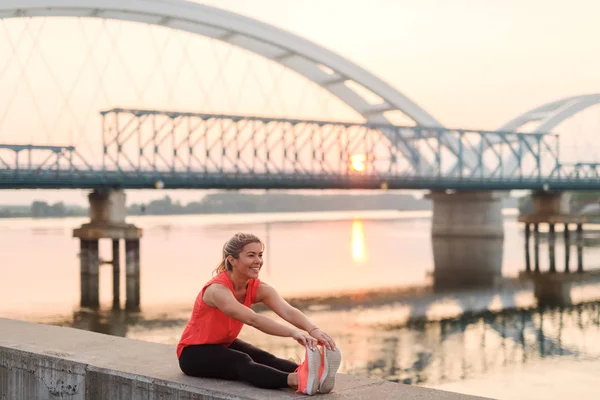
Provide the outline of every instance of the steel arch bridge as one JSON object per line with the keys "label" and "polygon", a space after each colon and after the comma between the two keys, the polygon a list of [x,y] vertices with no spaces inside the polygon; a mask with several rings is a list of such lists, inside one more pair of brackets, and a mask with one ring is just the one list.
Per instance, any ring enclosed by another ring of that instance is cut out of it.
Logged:
{"label": "steel arch bridge", "polygon": [[579,112],[595,105],[600,104],[600,94],[588,94],[586,95],[572,96],[547,103],[530,110],[512,119],[497,129],[500,131],[517,131],[528,123],[534,122],[538,124],[530,131],[533,133],[538,133],[550,131],[557,127],[561,123]]}
{"label": "steel arch bridge", "polygon": [[[579,113],[589,108],[600,104],[600,94],[587,94],[585,95],[572,96],[549,102],[529,110],[506,122],[497,129],[498,132],[509,131],[517,132],[527,127],[527,133],[538,134],[551,131],[565,121]],[[516,168],[519,161],[509,155],[505,158],[504,164],[508,171]],[[580,166],[589,171],[596,168],[596,163],[581,163]]]}
{"label": "steel arch bridge", "polygon": [[[455,189],[475,188],[494,189],[558,187],[595,188],[598,166],[587,164],[566,166],[560,163],[556,137],[542,133],[526,136],[512,132],[489,132],[443,128],[439,122],[411,100],[372,74],[334,53],[297,36],[256,20],[211,7],[181,0],[2,0],[0,4],[0,18],[21,18],[51,16],[99,18],[139,22],[183,31],[220,40],[250,51],[285,66],[330,92],[365,118],[364,124],[272,119],[153,110],[114,109],[102,112],[106,121],[113,115],[114,125],[104,125],[103,165],[91,165],[72,146],[39,146],[3,145],[0,149],[0,188],[42,187],[46,188],[77,187],[153,187],[156,182],[172,188],[202,188],[207,187],[244,188],[251,187],[274,188],[422,188]],[[400,112],[411,118],[415,126],[402,127],[391,125],[386,117],[388,112]],[[506,152],[510,154],[517,166],[507,173],[503,163]],[[143,126],[152,120],[150,131],[151,139],[142,140]],[[356,85],[379,98],[374,104]],[[204,133],[197,134],[192,124],[205,125]],[[199,148],[194,133],[204,138],[204,147]],[[134,135],[140,139],[134,149],[130,139]],[[125,127],[119,122],[123,117],[132,119]],[[182,154],[188,152],[187,162],[181,162]],[[40,160],[40,153],[48,156],[36,164],[32,160]],[[253,139],[244,143],[243,132]],[[162,117],[164,121],[158,127],[155,122]],[[167,137],[172,142],[167,150]]]}
{"label": "steel arch bridge", "polygon": [[[424,110],[408,98],[374,75],[334,53],[309,41],[265,23],[230,12],[200,4],[182,0],[166,1],[159,0],[5,0],[0,2],[0,18],[55,16],[101,18],[145,23],[185,31],[225,42],[265,57],[290,69],[325,89],[345,103],[370,122],[388,123],[385,113],[399,111],[410,118],[418,125],[441,127],[440,123]],[[374,104],[365,93],[373,94],[380,100]],[[411,149],[401,149],[407,156]],[[451,143],[455,150],[459,144]],[[357,85],[361,90],[353,90]]]}
{"label": "steel arch bridge", "polygon": [[[523,189],[542,190],[591,189],[600,188],[600,176],[596,165],[562,165],[558,157],[558,141],[556,135],[450,129],[283,119],[173,112],[156,110],[113,109],[103,111],[104,138],[103,161],[101,165],[91,165],[71,146],[40,146],[0,145],[0,188],[154,188],[158,185],[165,188],[280,189],[456,189],[500,190]],[[460,153],[456,156],[443,148],[449,137],[480,155],[474,168],[464,164]],[[511,153],[518,161],[518,167],[509,174],[503,169],[503,154]],[[429,155],[433,161],[434,173],[423,169],[419,157]],[[398,142],[413,150],[414,158],[407,158],[400,152]],[[39,165],[32,162],[34,153],[47,155]],[[484,145],[491,149],[491,154],[483,154]]]}

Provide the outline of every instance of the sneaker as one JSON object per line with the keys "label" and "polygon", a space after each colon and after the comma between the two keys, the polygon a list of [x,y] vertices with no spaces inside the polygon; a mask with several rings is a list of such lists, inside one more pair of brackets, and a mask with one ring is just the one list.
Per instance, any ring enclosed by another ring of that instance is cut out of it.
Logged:
{"label": "sneaker", "polygon": [[330,350],[323,346],[321,360],[321,364],[319,370],[319,393],[327,393],[331,392],[335,384],[335,376],[341,363],[341,354],[340,349]]}
{"label": "sneaker", "polygon": [[305,346],[306,350],[305,358],[302,364],[297,368],[296,372],[298,376],[298,388],[296,392],[311,395],[318,393],[319,383],[318,375],[320,362],[318,349],[313,350]]}

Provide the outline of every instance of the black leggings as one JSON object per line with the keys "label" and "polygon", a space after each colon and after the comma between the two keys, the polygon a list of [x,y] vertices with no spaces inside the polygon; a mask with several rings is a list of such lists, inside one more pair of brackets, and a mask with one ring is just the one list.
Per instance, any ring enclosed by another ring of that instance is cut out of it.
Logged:
{"label": "black leggings", "polygon": [[183,373],[190,376],[245,381],[257,387],[273,389],[288,387],[287,380],[288,375],[297,369],[298,365],[291,361],[280,359],[269,353],[236,338],[229,347],[211,344],[186,346],[180,355],[179,364]]}

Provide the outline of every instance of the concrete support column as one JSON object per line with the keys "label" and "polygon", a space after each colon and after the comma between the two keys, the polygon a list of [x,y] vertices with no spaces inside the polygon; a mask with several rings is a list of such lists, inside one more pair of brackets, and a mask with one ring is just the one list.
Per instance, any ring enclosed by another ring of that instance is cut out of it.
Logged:
{"label": "concrete support column", "polygon": [[126,224],[125,219],[127,210],[125,193],[121,190],[95,190],[88,196],[90,204],[90,222],[83,225],[73,230],[73,236],[81,240],[81,264],[82,306],[99,307],[98,275],[98,240],[103,239],[110,239],[112,244],[113,288],[113,308],[120,309],[120,273],[121,269],[120,252],[120,240],[124,238],[126,253],[126,308],[132,310],[140,309],[140,239],[142,235],[142,230],[131,224]]}
{"label": "concrete support column", "polygon": [[549,226],[548,242],[549,250],[549,268],[550,272],[556,272],[555,255],[555,246],[556,240],[555,227],[554,223],[550,223]]}
{"label": "concrete support column", "polygon": [[[549,271],[553,273],[557,273],[555,256],[556,242],[556,234],[555,230],[556,224],[564,224],[565,258],[565,273],[570,271],[569,263],[570,259],[570,239],[569,224],[573,223],[578,225],[578,236],[581,229],[581,224],[586,221],[582,215],[570,214],[570,203],[571,195],[567,192],[546,192],[540,191],[532,193],[531,198],[531,205],[528,211],[519,216],[518,221],[527,224],[533,224],[537,231],[538,224],[548,224],[549,228],[548,236],[549,254]],[[537,253],[538,243],[536,238],[537,234],[534,231],[535,249]],[[539,267],[536,267],[536,272],[539,272]],[[578,254],[580,259],[582,254]]]}
{"label": "concrete support column", "polygon": [[81,284],[80,307],[96,308],[99,307],[99,245],[98,240],[80,240],[80,280]]}
{"label": "concrete support column", "polygon": [[125,240],[126,264],[125,266],[126,270],[126,309],[131,310],[138,309],[140,305],[140,240]]}
{"label": "concrete support column", "polygon": [[525,254],[526,268],[526,272],[531,272],[530,257],[530,224],[526,223],[528,224],[525,224],[525,230],[524,234],[525,238]]}
{"label": "concrete support column", "polygon": [[564,227],[564,234],[565,256],[565,272],[568,273],[570,268],[569,266],[570,262],[570,239],[569,224],[565,222]]}
{"label": "concrete support column", "polygon": [[577,224],[577,247],[578,261],[578,265],[577,272],[581,273],[582,271],[583,273],[583,225],[581,224]]}
{"label": "concrete support column", "polygon": [[126,196],[124,190],[114,190],[95,190],[88,195],[89,205],[90,205],[89,212],[91,224],[100,225],[124,225],[127,212],[126,201]]}
{"label": "concrete support column", "polygon": [[535,272],[540,272],[539,257],[539,224],[535,223],[534,226],[534,264]]}
{"label": "concrete support column", "polygon": [[112,243],[113,263],[112,261],[113,269],[113,309],[120,309],[120,239],[113,239]]}
{"label": "concrete support column", "polygon": [[540,192],[533,192],[531,197],[532,205],[531,215],[548,216],[554,216],[569,215],[570,211],[570,206],[571,194],[567,192]]}
{"label": "concrete support column", "polygon": [[429,193],[426,197],[433,200],[432,236],[471,237],[504,237],[503,227],[502,202],[503,195],[497,192],[485,191],[473,192],[456,192],[452,193],[438,192]]}

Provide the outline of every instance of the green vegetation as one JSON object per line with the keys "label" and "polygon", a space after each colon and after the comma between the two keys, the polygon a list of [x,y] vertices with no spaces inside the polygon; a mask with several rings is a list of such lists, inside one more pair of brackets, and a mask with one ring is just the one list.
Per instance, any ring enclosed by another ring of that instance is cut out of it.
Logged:
{"label": "green vegetation", "polygon": [[60,202],[50,205],[43,201],[35,201],[29,206],[23,206],[19,205],[15,206],[0,206],[0,218],[30,218],[59,217],[82,216],[88,216],[88,209],[83,207],[65,205],[64,203]]}
{"label": "green vegetation", "polygon": [[401,194],[353,195],[305,195],[278,193],[253,194],[234,192],[223,192],[208,195],[198,202],[192,202],[185,205],[175,202],[168,196],[162,199],[153,201],[147,204],[134,204],[129,207],[128,214],[133,215],[199,214],[210,213],[252,213],[285,212],[334,211],[359,210],[421,210],[430,208],[430,201],[418,199],[411,195]]}
{"label": "green vegetation", "polygon": [[[326,195],[310,195],[283,193],[252,194],[234,191],[209,194],[199,201],[182,204],[178,201],[174,201],[169,196],[146,203],[133,204],[128,207],[128,215],[172,215],[195,214],[236,213],[302,212],[337,211],[380,210],[431,210],[431,201],[418,198],[412,195],[391,192],[385,193],[357,195],[346,194]],[[43,201],[35,201],[29,206],[0,206],[0,218],[34,217],[33,218],[84,216],[88,216],[88,208],[63,204],[62,202],[51,205]],[[504,207],[516,207],[516,199],[506,199]]]}
{"label": "green vegetation", "polygon": [[[128,215],[169,215],[192,214],[237,213],[300,212],[360,210],[419,210],[430,209],[431,205],[428,200],[418,199],[411,195],[390,193],[369,195],[308,195],[277,193],[251,194],[232,191],[210,194],[199,201],[182,204],[178,201],[173,201],[169,196],[146,203],[133,204],[128,207]],[[42,201],[35,201],[29,206],[0,206],[0,218],[11,218],[28,217],[39,218],[81,216],[88,216],[88,208],[63,204],[62,202],[52,204]]]}

